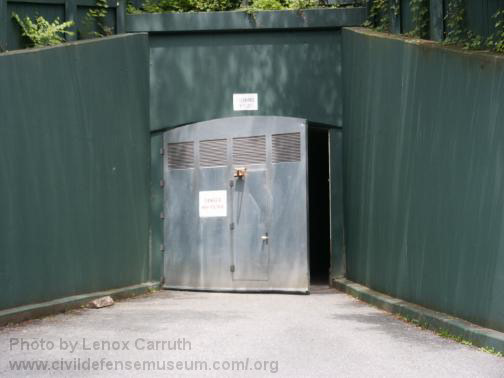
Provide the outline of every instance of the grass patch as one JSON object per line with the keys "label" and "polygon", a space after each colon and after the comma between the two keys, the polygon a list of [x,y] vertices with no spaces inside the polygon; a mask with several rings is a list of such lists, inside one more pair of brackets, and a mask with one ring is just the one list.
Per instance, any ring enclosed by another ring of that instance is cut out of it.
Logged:
{"label": "grass patch", "polygon": [[445,329],[434,329],[426,322],[421,321],[417,319],[398,314],[393,314],[399,319],[403,321],[413,325],[424,330],[432,331],[439,336],[443,338],[451,340],[464,345],[478,349],[483,352],[491,354],[497,357],[504,357],[504,353],[498,351],[491,347],[479,347],[475,345],[472,341],[466,339],[461,336],[455,335],[449,331]]}

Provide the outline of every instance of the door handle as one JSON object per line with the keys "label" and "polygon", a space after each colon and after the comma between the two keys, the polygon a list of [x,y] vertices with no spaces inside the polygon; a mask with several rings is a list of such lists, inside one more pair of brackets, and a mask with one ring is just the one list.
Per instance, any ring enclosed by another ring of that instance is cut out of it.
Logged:
{"label": "door handle", "polygon": [[269,239],[268,233],[265,233],[265,234],[261,236],[261,240],[266,241],[270,240]]}

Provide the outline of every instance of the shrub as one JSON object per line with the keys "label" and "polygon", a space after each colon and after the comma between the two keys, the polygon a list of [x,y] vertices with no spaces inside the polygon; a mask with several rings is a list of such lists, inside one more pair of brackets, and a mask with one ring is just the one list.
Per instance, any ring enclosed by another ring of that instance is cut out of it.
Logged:
{"label": "shrub", "polygon": [[41,16],[37,17],[34,22],[28,17],[21,19],[16,13],[12,13],[13,19],[17,21],[22,31],[22,35],[30,40],[33,47],[53,46],[65,42],[65,35],[72,35],[75,33],[65,30],[74,25],[74,21],[69,21],[61,23],[57,17],[52,23],[48,21]]}
{"label": "shrub", "polygon": [[146,0],[141,8],[144,12],[151,13],[167,13],[178,12],[201,11],[223,11],[237,9],[240,5],[240,0]]}
{"label": "shrub", "polygon": [[285,8],[283,4],[278,0],[254,0],[251,5],[251,9],[254,10],[280,10]]}

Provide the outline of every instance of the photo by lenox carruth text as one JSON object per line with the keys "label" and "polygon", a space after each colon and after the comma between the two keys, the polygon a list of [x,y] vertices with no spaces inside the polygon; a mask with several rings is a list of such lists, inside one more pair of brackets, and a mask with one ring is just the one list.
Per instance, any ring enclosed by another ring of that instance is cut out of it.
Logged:
{"label": "photo by lenox carruth text", "polygon": [[9,343],[9,349],[12,351],[50,351],[57,350],[72,353],[79,351],[175,351],[192,351],[192,345],[190,341],[184,338],[179,338],[171,340],[156,340],[140,337],[130,340],[92,340],[87,338],[71,339],[60,338],[52,340],[41,338],[28,339],[20,338],[10,338]]}

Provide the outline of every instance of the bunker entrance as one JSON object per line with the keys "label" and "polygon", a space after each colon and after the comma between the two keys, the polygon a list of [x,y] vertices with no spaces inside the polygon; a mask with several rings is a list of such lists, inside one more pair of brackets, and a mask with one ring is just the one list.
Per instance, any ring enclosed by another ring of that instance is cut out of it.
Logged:
{"label": "bunker entrance", "polygon": [[329,153],[328,129],[309,126],[307,121],[299,118],[247,116],[212,120],[184,126],[167,131],[164,135],[165,162],[164,167],[164,212],[165,216],[164,227],[165,250],[164,259],[164,280],[165,288],[226,291],[283,291],[308,292],[311,284],[327,284],[329,280],[330,248]]}
{"label": "bunker entrance", "polygon": [[308,168],[309,208],[309,249],[310,285],[329,285],[330,258],[330,205],[329,162],[329,135],[328,128],[308,127]]}

